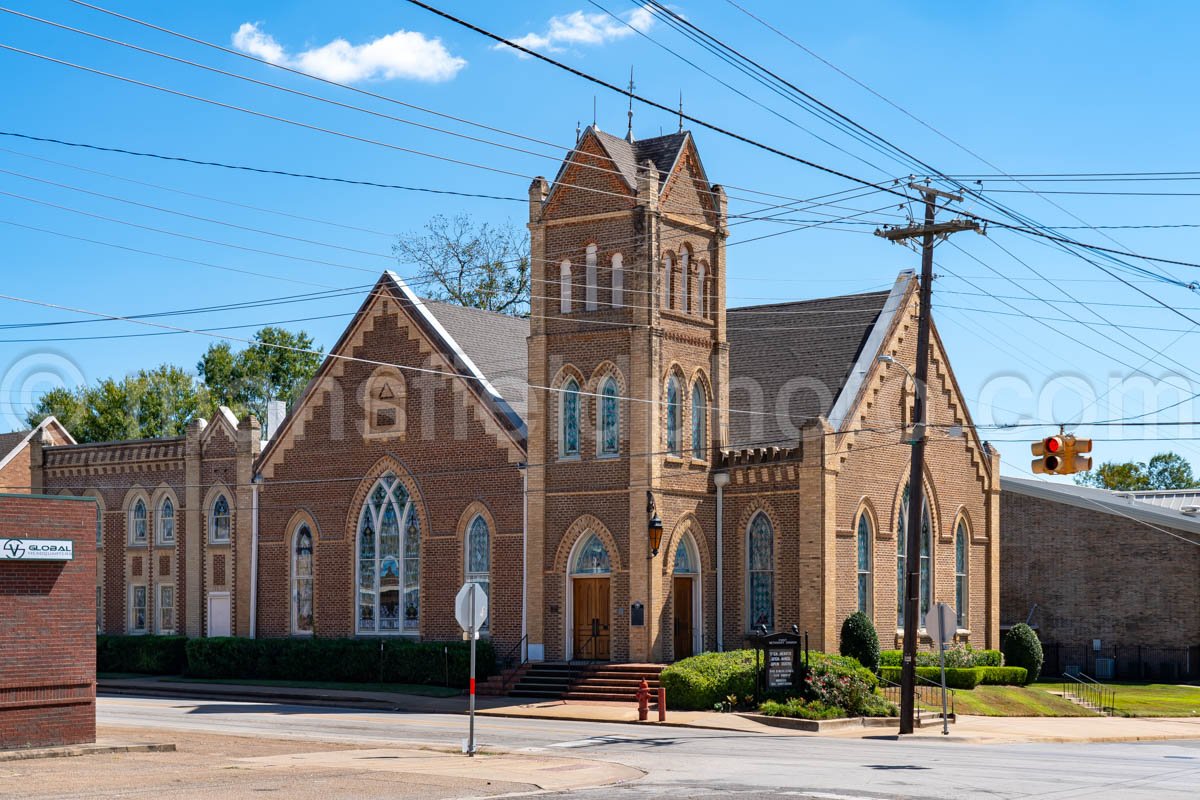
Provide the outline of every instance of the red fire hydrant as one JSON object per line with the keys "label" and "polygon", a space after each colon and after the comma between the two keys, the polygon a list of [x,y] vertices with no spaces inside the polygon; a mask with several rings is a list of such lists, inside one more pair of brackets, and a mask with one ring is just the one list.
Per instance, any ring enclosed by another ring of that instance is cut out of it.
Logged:
{"label": "red fire hydrant", "polygon": [[647,721],[648,717],[650,692],[647,681],[644,677],[640,682],[636,693],[638,704],[638,715],[639,721]]}

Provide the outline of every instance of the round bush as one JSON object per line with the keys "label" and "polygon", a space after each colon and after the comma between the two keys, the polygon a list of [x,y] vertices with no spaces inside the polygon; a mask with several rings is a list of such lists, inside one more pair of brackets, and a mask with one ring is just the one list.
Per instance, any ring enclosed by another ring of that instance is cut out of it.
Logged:
{"label": "round bush", "polygon": [[753,695],[755,687],[755,653],[752,649],[734,651],[705,653],[676,662],[663,670],[660,679],[661,685],[666,688],[668,706],[673,709],[688,710],[709,710],[733,696],[740,702]]}
{"label": "round bush", "polygon": [[880,665],[880,651],[878,637],[873,623],[865,613],[858,611],[846,618],[841,628],[840,639],[840,655],[854,657],[864,667],[876,673]]}
{"label": "round bush", "polygon": [[1038,679],[1044,660],[1042,646],[1035,632],[1026,623],[1019,623],[1012,628],[1005,637],[1002,644],[1005,666],[1014,667],[1024,667],[1027,671],[1027,682],[1032,683]]}

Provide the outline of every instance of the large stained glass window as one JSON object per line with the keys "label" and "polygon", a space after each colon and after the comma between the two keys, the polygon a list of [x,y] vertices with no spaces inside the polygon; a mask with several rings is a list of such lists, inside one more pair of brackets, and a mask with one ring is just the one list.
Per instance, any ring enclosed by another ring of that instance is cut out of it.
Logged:
{"label": "large stained glass window", "polygon": [[680,439],[680,391],[679,382],[675,376],[671,376],[667,381],[666,404],[667,419],[666,424],[666,446],[669,454],[677,456],[682,454]]}
{"label": "large stained glass window", "polygon": [[960,520],[955,534],[955,604],[957,619],[957,628],[964,629],[968,627],[967,622],[968,595],[967,580],[968,576],[967,545],[968,537],[966,524],[964,520]]}
{"label": "large stained glass window", "polygon": [[[483,590],[485,596],[489,596],[490,588],[490,530],[487,522],[482,515],[477,515],[472,521],[468,529],[466,545],[466,560],[465,581],[479,584]],[[488,630],[491,614],[490,608],[488,618],[483,625],[483,630]]]}
{"label": "large stained glass window", "polygon": [[756,629],[765,624],[768,631],[774,629],[773,543],[773,526],[765,513],[759,512],[751,521],[748,533],[749,591],[749,623],[751,628]]}
{"label": "large stained glass window", "polygon": [[360,514],[358,530],[358,610],[356,628],[359,633],[382,633],[417,632],[419,624],[420,536],[419,521],[415,506],[403,484],[392,473],[382,475],[371,490]]}
{"label": "large stained glass window", "polygon": [[218,496],[212,507],[210,522],[210,541],[214,543],[226,543],[230,542],[231,522],[231,516],[229,504],[224,494]]}
{"label": "large stained glass window", "polygon": [[302,523],[295,532],[293,547],[292,629],[293,634],[311,634],[313,630],[313,540],[309,526]]}
{"label": "large stained glass window", "polygon": [[857,529],[857,595],[858,599],[857,610],[869,615],[871,611],[871,550],[873,539],[871,521],[866,511],[860,513]]}
{"label": "large stained glass window", "polygon": [[691,424],[692,448],[692,458],[703,461],[707,456],[707,408],[705,392],[701,384],[698,380],[693,387],[692,393]]}
{"label": "large stained glass window", "polygon": [[619,451],[619,439],[620,433],[618,388],[615,378],[609,377],[604,381],[601,393],[600,455],[617,455]]}
{"label": "large stained glass window", "polygon": [[[928,499],[923,496],[920,541],[919,589],[920,607],[918,625],[922,625],[931,605],[931,526]],[[897,528],[897,567],[898,627],[904,626],[906,551],[909,508],[910,486],[906,484],[903,493]]]}
{"label": "large stained glass window", "polygon": [[696,560],[693,555],[689,540],[691,535],[685,533],[680,539],[676,549],[674,565],[673,570],[674,574],[696,574],[698,571]]}
{"label": "large stained glass window", "polygon": [[580,432],[579,427],[580,415],[579,398],[580,392],[578,382],[572,377],[564,384],[560,399],[561,418],[560,423],[561,440],[560,455],[565,456],[577,456],[580,451]]}

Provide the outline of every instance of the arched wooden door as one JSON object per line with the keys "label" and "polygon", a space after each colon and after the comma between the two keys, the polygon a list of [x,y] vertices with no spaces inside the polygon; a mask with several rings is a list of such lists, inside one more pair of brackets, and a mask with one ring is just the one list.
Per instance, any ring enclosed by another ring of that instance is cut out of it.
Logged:
{"label": "arched wooden door", "polygon": [[573,658],[590,660],[607,661],[610,657],[610,579],[605,577],[574,577],[573,582],[573,635],[574,649]]}

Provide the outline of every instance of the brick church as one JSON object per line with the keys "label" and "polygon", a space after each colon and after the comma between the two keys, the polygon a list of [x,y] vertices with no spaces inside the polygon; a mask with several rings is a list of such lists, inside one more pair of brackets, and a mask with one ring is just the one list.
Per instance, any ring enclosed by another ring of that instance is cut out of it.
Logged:
{"label": "brick church", "polygon": [[[486,585],[490,601],[489,631],[499,654],[522,653],[534,660],[670,661],[702,651],[742,647],[751,629],[800,627],[816,649],[836,649],[840,624],[855,609],[872,615],[885,648],[899,642],[899,590],[908,491],[910,380],[916,340],[916,280],[905,271],[887,291],[727,310],[726,193],[709,181],[690,132],[637,140],[586,129],[553,182],[538,177],[528,189],[533,284],[528,320],[423,300],[397,274],[383,274],[292,409],[265,441],[258,421],[222,410],[211,421],[195,420],[180,438],[83,444],[32,436],[29,457],[33,491],[93,496],[100,505],[97,629],[111,633],[179,633],[189,635],[458,638],[452,599],[465,579]],[[960,640],[996,648],[999,634],[999,466],[997,453],[976,438],[962,394],[934,329],[929,388],[930,437],[920,558],[922,608],[944,601],[958,609]]]}

